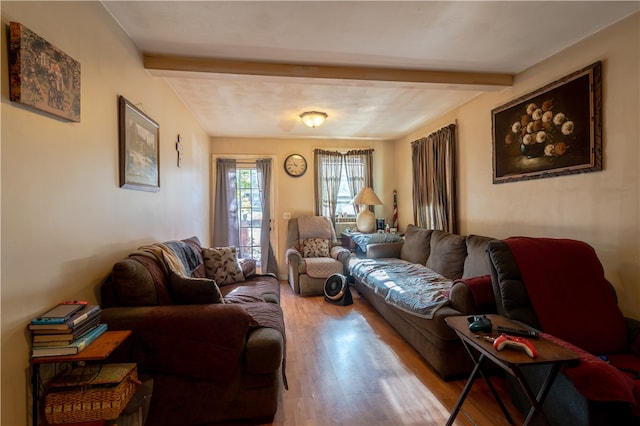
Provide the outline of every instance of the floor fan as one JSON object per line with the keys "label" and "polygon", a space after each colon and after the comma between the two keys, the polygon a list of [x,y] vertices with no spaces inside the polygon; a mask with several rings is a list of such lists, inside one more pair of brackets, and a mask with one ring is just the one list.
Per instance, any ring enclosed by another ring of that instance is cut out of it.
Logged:
{"label": "floor fan", "polygon": [[343,306],[349,305],[353,303],[352,296],[349,287],[349,283],[347,277],[341,274],[336,273],[328,277],[324,286],[324,295],[327,302]]}

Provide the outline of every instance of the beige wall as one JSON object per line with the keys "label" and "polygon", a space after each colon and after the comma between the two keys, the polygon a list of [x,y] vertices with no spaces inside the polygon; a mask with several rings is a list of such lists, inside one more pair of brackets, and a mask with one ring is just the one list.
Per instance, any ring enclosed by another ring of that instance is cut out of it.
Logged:
{"label": "beige wall", "polygon": [[[142,244],[196,235],[209,243],[209,138],[175,95],[161,79],[150,77],[143,68],[140,54],[99,2],[39,3],[2,1],[1,193],[2,197],[1,319],[1,425],[27,425],[29,341],[26,325],[30,319],[61,300],[78,298],[96,302],[98,285],[107,275],[114,262]],[[70,123],[10,102],[8,96],[6,24],[10,21],[20,22],[81,63],[81,123]],[[160,167],[161,191],[156,193],[120,189],[118,183],[117,96],[122,95],[141,108],[160,124]],[[177,134],[181,135],[185,150],[182,168],[177,168],[175,145]]]}
{"label": "beige wall", "polygon": [[[640,176],[638,171],[640,130],[640,13],[635,15],[554,56],[516,76],[513,87],[499,93],[485,94],[431,123],[396,143],[395,176],[400,200],[411,200],[411,175],[405,165],[411,161],[410,142],[453,122],[458,122],[459,140],[459,213],[461,232],[488,235],[500,238],[517,235],[571,238],[583,240],[594,246],[604,266],[607,278],[616,286],[622,311],[630,317],[640,318]],[[603,117],[604,170],[593,173],[494,185],[492,181],[492,157],[491,110],[599,60],[603,62]],[[413,221],[410,205],[400,209],[401,228]]]}
{"label": "beige wall", "polygon": [[[317,148],[342,151],[350,149],[374,149],[374,190],[385,206],[375,206],[376,217],[390,218],[392,214],[393,189],[395,189],[392,184],[394,151],[392,142],[368,140],[331,140],[315,139],[311,140],[277,139],[212,138],[211,151],[214,156],[253,155],[275,156],[276,160],[273,166],[275,191],[274,198],[275,210],[273,220],[276,236],[277,244],[274,250],[278,262],[279,276],[285,280],[287,275],[285,261],[287,220],[283,220],[283,213],[289,212],[293,218],[305,214],[313,214],[314,208],[313,150]],[[284,170],[283,163],[286,157],[294,153],[302,154],[308,162],[308,170],[302,177],[294,178],[287,175]],[[215,165],[211,165],[213,175],[215,172]]]}

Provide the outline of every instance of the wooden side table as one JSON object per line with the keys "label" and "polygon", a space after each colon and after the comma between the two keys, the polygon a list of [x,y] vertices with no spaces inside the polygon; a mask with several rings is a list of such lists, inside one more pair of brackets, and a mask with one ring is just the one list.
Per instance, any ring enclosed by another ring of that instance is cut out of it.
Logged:
{"label": "wooden side table", "polygon": [[[465,347],[475,364],[474,368],[448,420],[447,425],[451,425],[455,419],[476,377],[479,373],[486,383],[509,423],[513,425],[513,421],[497,392],[491,383],[488,376],[481,370],[487,359],[491,361],[516,378],[531,403],[531,408],[523,424],[528,425],[539,414],[544,423],[549,424],[542,410],[542,405],[562,365],[579,359],[577,354],[550,341],[541,337],[537,339],[530,339],[536,348],[538,353],[537,358],[530,358],[526,353],[510,349],[498,351],[494,348],[492,343],[476,337],[482,335],[496,337],[498,332],[486,333],[473,332],[469,330],[469,323],[466,316],[453,316],[445,319],[446,323],[453,328]],[[537,395],[534,394],[522,373],[521,368],[544,364],[551,364],[551,369]],[[498,326],[518,328],[519,326],[502,316],[496,315],[487,315],[493,326],[493,331]]]}
{"label": "wooden side table", "polygon": [[342,246],[352,251],[352,252],[356,250],[356,245],[352,238],[351,237],[353,233],[349,233],[343,232],[341,236],[341,238]]}
{"label": "wooden side table", "polygon": [[32,425],[38,426],[39,408],[39,390],[40,374],[39,370],[41,364],[66,362],[97,361],[104,360],[121,344],[132,334],[131,330],[123,330],[121,331],[107,331],[101,335],[93,342],[82,351],[74,355],[57,356],[37,357],[31,358],[32,372],[31,380],[32,392]]}

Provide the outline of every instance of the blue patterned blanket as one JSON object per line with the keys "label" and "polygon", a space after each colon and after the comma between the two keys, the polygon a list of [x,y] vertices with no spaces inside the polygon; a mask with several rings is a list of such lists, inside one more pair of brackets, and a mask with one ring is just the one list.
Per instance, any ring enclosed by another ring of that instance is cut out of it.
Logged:
{"label": "blue patterned blanket", "polygon": [[415,264],[396,258],[373,259],[352,258],[350,262],[350,273],[362,283],[377,294],[384,298],[386,302],[404,311],[424,318],[431,319],[437,309],[449,302],[448,297],[453,281],[442,276],[423,265]]}

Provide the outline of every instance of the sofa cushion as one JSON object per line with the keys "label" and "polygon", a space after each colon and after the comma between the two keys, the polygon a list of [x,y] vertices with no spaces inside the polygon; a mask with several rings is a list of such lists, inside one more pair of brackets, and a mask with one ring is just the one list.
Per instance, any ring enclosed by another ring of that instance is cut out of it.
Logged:
{"label": "sofa cushion", "polygon": [[409,262],[425,265],[430,253],[430,242],[432,231],[418,227],[414,225],[408,225],[405,232],[405,241],[400,251],[400,258]]}
{"label": "sofa cushion", "polygon": [[330,240],[325,238],[309,238],[302,241],[301,248],[302,255],[304,258],[325,257],[330,257]]}
{"label": "sofa cushion", "polygon": [[215,280],[218,285],[224,285],[244,281],[245,279],[238,261],[237,252],[236,247],[217,247],[215,248],[203,248],[202,253],[205,265],[206,277]]}
{"label": "sofa cushion", "polygon": [[488,242],[493,240],[493,238],[489,237],[474,235],[469,235],[466,239],[467,255],[464,264],[462,278],[469,278],[482,276],[490,274],[491,270],[488,254],[486,252]]}
{"label": "sofa cushion", "polygon": [[186,277],[171,271],[169,277],[169,285],[170,285],[174,303],[179,304],[200,304],[225,303],[219,288],[214,280],[206,278],[196,278]]}
{"label": "sofa cushion", "polygon": [[467,237],[438,230],[434,230],[431,235],[431,251],[426,263],[427,267],[450,279],[457,279],[462,277],[466,253],[466,238]]}
{"label": "sofa cushion", "polygon": [[153,278],[148,269],[142,264],[136,260],[130,258],[126,258],[119,261],[113,266],[111,274],[111,280],[119,301],[126,306],[139,306],[158,305],[158,300],[156,290]]}

